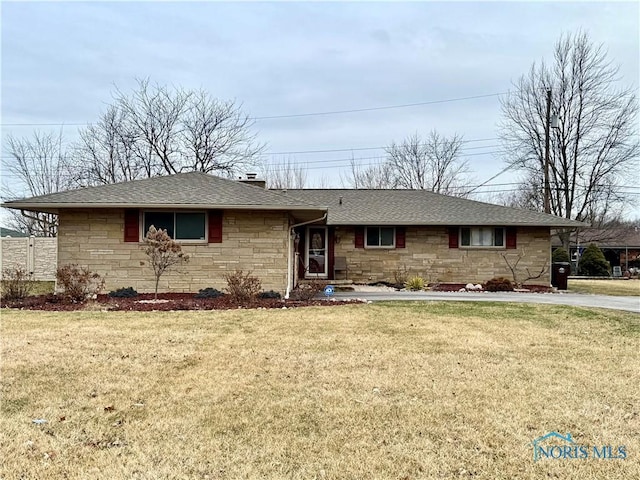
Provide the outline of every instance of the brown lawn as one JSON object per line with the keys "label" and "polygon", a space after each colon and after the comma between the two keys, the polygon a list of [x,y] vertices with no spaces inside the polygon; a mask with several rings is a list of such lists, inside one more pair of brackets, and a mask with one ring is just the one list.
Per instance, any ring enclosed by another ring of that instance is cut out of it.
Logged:
{"label": "brown lawn", "polygon": [[[555,306],[478,303],[396,303],[284,310],[241,310],[194,312],[61,312],[1,311],[2,352],[0,449],[1,479],[272,479],[573,478],[640,479],[640,316],[628,313]],[[627,459],[533,459],[532,439],[552,431],[571,434],[578,444],[625,446]],[[45,419],[47,423],[35,425],[33,419]]]}
{"label": "brown lawn", "polygon": [[636,279],[622,280],[596,280],[568,279],[568,290],[572,292],[594,294],[620,296],[640,296],[640,280]]}

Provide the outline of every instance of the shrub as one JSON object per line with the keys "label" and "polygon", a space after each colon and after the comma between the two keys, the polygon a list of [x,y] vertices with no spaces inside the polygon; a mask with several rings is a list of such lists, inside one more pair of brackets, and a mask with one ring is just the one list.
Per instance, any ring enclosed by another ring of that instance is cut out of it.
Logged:
{"label": "shrub", "polygon": [[498,278],[493,278],[485,283],[483,287],[485,291],[493,292],[506,291],[513,291],[514,289],[512,282],[508,279],[503,277],[496,277]]}
{"label": "shrub", "polygon": [[406,281],[404,285],[406,289],[413,291],[420,291],[424,289],[425,285],[425,283],[423,278],[419,276],[415,276]]}
{"label": "shrub", "polygon": [[132,287],[127,287],[125,288],[120,288],[116,290],[109,292],[109,297],[118,298],[131,298],[136,297],[138,296],[138,292]]}
{"label": "shrub", "polygon": [[237,270],[233,273],[225,275],[225,279],[227,283],[227,290],[232,299],[238,302],[245,302],[257,296],[261,289],[261,281],[256,277],[251,275],[251,272],[244,274],[242,270]]}
{"label": "shrub", "polygon": [[579,275],[594,276],[609,276],[609,263],[600,249],[594,244],[590,244],[584,251],[579,261],[578,272]]}
{"label": "shrub", "polygon": [[62,288],[62,296],[68,300],[75,302],[83,302],[89,297],[98,294],[104,286],[104,281],[99,274],[92,272],[87,267],[80,267],[74,264],[63,266],[57,269],[56,276],[59,287]]}
{"label": "shrub", "polygon": [[396,269],[393,273],[395,283],[394,287],[401,288],[406,284],[409,278],[409,272],[404,264],[403,266]]}
{"label": "shrub", "polygon": [[302,283],[297,286],[291,293],[290,297],[294,300],[299,301],[308,301],[313,299],[320,292],[324,289],[325,285],[321,282],[313,280],[307,283]]}
{"label": "shrub", "polygon": [[266,299],[281,299],[281,294],[278,292],[271,290],[269,291],[264,291],[259,294],[259,298]]}
{"label": "shrub", "polygon": [[34,283],[31,275],[21,268],[17,267],[12,269],[8,268],[4,269],[2,273],[2,298],[6,300],[21,300],[30,295],[34,287]]}
{"label": "shrub", "polygon": [[561,262],[570,262],[570,258],[568,253],[564,248],[560,247],[554,250],[552,254],[552,260],[554,263]]}
{"label": "shrub", "polygon": [[224,295],[224,293],[214,288],[209,287],[204,289],[200,289],[198,293],[193,297],[199,299],[207,298],[214,299]]}

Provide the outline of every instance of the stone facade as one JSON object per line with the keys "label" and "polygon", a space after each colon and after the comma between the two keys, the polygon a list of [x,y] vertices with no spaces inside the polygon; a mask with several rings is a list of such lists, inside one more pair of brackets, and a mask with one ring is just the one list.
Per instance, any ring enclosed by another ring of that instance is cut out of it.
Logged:
{"label": "stone facade", "polygon": [[[161,277],[158,291],[187,292],[196,292],[200,289],[211,287],[223,290],[226,286],[224,275],[240,269],[246,272],[250,271],[261,280],[263,289],[284,292],[286,288],[287,266],[286,258],[288,226],[288,215],[284,212],[251,212],[250,211],[224,211],[222,234],[222,243],[183,243],[183,251],[191,256],[189,262],[176,266]],[[141,243],[124,242],[124,211],[116,209],[62,211],[59,216],[58,247],[60,265],[75,263],[101,275],[105,279],[107,291],[118,288],[131,286],[139,292],[154,292],[154,277]]]}
{"label": "stone facade", "polygon": [[[502,255],[506,254],[512,266],[521,254],[517,270],[520,280],[526,276],[528,270],[537,274],[544,265],[548,268],[544,276],[529,283],[549,284],[550,233],[547,227],[518,227],[517,232],[517,248],[508,250],[500,248],[449,248],[447,227],[406,227],[405,248],[355,248],[355,227],[334,227],[334,255],[346,257],[349,279],[357,282],[394,281],[394,271],[406,269],[409,275],[419,275],[429,282],[482,283],[496,276],[513,277]],[[212,287],[222,290],[227,286],[223,276],[237,269],[251,272],[262,280],[263,289],[285,292],[287,277],[287,240],[289,217],[286,212],[255,212],[235,210],[223,212],[222,243],[183,243],[183,250],[190,255],[190,261],[162,275],[159,291],[196,292],[201,288]],[[124,242],[124,211],[116,209],[103,210],[65,210],[59,215],[58,265],[75,263],[100,274],[106,280],[106,291],[130,286],[141,292],[152,292],[154,287],[153,273],[140,243]]]}
{"label": "stone facade", "polygon": [[10,238],[4,237],[0,239],[0,270],[9,269],[15,269],[19,268],[31,274],[34,280],[43,281],[54,281],[57,267],[57,238],[35,237],[22,237]]}
{"label": "stone facade", "polygon": [[394,281],[394,271],[406,268],[410,276],[419,275],[429,282],[482,283],[496,276],[503,276],[512,280],[512,274],[501,254],[506,254],[512,266],[521,254],[523,256],[516,269],[520,280],[527,276],[527,269],[537,275],[545,264],[547,272],[540,278],[528,282],[547,286],[550,282],[549,264],[550,260],[550,232],[548,227],[518,227],[517,232],[517,248],[508,250],[501,248],[449,248],[447,227],[430,226],[420,227],[406,227],[406,248],[355,248],[355,229],[351,227],[336,227],[334,255],[347,257],[349,279],[357,282]]}

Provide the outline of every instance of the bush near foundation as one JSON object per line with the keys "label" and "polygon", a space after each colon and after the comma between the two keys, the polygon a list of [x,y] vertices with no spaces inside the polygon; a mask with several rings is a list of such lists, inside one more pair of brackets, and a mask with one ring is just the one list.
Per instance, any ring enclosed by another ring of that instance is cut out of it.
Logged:
{"label": "bush near foundation", "polygon": [[224,293],[215,288],[209,287],[204,289],[200,289],[198,293],[193,297],[195,298],[200,299],[211,298],[209,299],[214,299],[224,295]]}
{"label": "bush near foundation", "polygon": [[508,291],[513,291],[514,287],[512,283],[509,279],[502,277],[496,277],[486,282],[483,286],[485,291],[493,292]]}
{"label": "bush near foundation", "polygon": [[227,283],[227,290],[232,299],[238,302],[246,302],[256,297],[261,292],[261,282],[259,278],[251,275],[252,271],[244,274],[242,270],[236,270],[234,273],[228,274],[224,277]]}
{"label": "bush near foundation", "polygon": [[12,269],[6,268],[2,271],[1,292],[1,296],[3,300],[13,301],[14,300],[22,300],[31,294],[34,284],[32,277],[26,270],[17,267]]}
{"label": "bush near foundation", "polygon": [[89,298],[98,294],[104,287],[104,281],[99,274],[92,272],[87,267],[80,267],[75,264],[69,264],[61,267],[57,269],[56,276],[58,283],[58,287],[62,289],[60,296],[67,300],[76,303],[83,302]]}
{"label": "bush near foundation", "polygon": [[138,296],[138,292],[132,287],[128,287],[124,288],[120,288],[113,291],[110,291],[108,295],[113,298],[133,298]]}
{"label": "bush near foundation", "polygon": [[411,291],[420,291],[424,289],[425,285],[424,279],[422,277],[416,276],[415,276],[406,281],[405,285],[404,283],[405,288]]}

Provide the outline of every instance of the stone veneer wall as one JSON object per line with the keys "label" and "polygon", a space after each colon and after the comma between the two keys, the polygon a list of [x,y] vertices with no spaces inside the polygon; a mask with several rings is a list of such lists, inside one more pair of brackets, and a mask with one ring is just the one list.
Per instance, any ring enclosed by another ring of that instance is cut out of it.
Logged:
{"label": "stone veneer wall", "polygon": [[[287,264],[286,260],[288,215],[284,212],[225,211],[223,218],[223,243],[183,244],[183,251],[190,255],[189,263],[179,265],[161,277],[159,291],[186,292],[196,292],[201,288],[212,287],[222,290],[227,286],[223,275],[239,268],[245,272],[251,271],[261,280],[263,289],[284,292],[286,285]],[[106,282],[105,291],[131,286],[140,292],[154,292],[154,277],[141,243],[124,243],[124,211],[113,209],[106,210],[80,210],[62,211],[59,216],[58,243],[59,265],[74,263],[86,267],[102,276]]]}
{"label": "stone veneer wall", "polygon": [[4,237],[0,239],[0,270],[8,269],[12,270],[18,268],[22,269],[32,274],[34,280],[43,281],[54,281],[56,276],[57,260],[57,239],[48,237],[18,237],[12,238]]}
{"label": "stone veneer wall", "polygon": [[335,245],[335,256],[345,256],[348,264],[349,278],[356,282],[394,281],[394,271],[406,267],[410,275],[419,275],[429,282],[483,283],[497,275],[512,279],[511,273],[501,253],[507,253],[512,266],[520,253],[526,254],[519,263],[517,271],[522,279],[528,267],[531,272],[539,273],[543,265],[547,262],[547,271],[541,278],[528,282],[547,286],[550,282],[550,228],[538,227],[518,227],[517,232],[517,249],[448,248],[448,227],[406,227],[406,249],[384,249],[354,248],[354,227],[336,227],[336,235],[339,239]]}

